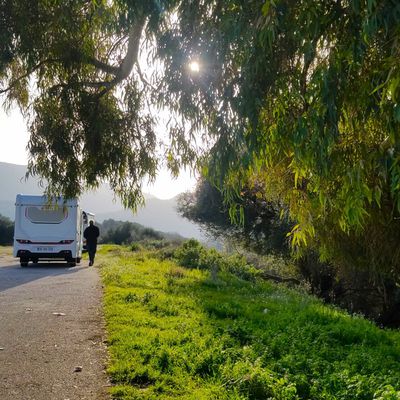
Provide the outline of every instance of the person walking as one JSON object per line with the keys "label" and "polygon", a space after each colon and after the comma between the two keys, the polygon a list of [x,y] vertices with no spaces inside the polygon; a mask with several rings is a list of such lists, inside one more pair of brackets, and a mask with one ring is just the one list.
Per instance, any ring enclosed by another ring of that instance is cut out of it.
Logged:
{"label": "person walking", "polygon": [[100,234],[99,228],[98,227],[94,225],[93,221],[91,220],[88,227],[85,229],[84,233],[84,237],[86,240],[87,248],[89,256],[89,266],[92,266],[94,263],[95,256],[97,249],[97,240]]}

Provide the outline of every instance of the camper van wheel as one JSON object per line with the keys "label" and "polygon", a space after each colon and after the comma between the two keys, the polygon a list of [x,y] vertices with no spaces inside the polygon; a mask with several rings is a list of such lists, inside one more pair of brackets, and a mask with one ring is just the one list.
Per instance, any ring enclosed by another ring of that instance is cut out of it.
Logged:
{"label": "camper van wheel", "polygon": [[69,259],[67,262],[68,266],[73,267],[77,266],[76,265],[76,263],[75,259],[71,258],[73,259]]}
{"label": "camper van wheel", "polygon": [[28,261],[25,259],[20,259],[20,263],[21,267],[25,267],[28,266]]}

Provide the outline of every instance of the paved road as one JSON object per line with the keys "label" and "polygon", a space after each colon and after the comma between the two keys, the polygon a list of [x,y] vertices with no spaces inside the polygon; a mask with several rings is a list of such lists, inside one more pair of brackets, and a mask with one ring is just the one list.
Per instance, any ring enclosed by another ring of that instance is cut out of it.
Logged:
{"label": "paved road", "polygon": [[[0,256],[0,400],[92,400],[107,399],[107,388],[108,384],[104,369],[106,361],[106,354],[101,306],[101,286],[97,269],[87,267],[87,260],[75,268],[67,267],[65,263],[45,263],[21,268],[15,259],[3,252]],[[83,367],[80,372],[76,371],[77,367]],[[53,313],[61,313],[66,315],[57,315]]]}

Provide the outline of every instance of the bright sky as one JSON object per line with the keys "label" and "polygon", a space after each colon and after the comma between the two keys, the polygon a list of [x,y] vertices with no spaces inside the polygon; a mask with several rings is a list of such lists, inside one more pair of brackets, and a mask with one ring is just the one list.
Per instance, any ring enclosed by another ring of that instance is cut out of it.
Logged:
{"label": "bright sky", "polygon": [[[20,112],[16,109],[7,114],[0,108],[0,161],[10,163],[22,165],[26,165],[28,158],[26,149],[27,143],[29,138],[25,122]],[[173,179],[167,170],[161,170],[157,179],[153,185],[144,187],[144,192],[149,193],[161,199],[169,199],[180,193],[194,188],[196,180],[188,171],[183,171],[177,179]]]}

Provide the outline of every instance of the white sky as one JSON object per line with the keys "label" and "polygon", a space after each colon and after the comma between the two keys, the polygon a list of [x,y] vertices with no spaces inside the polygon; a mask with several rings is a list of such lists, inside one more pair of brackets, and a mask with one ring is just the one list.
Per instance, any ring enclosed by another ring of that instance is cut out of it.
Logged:
{"label": "white sky", "polygon": [[[14,109],[10,113],[6,114],[0,107],[0,161],[15,164],[26,165],[28,158],[26,148],[29,137],[24,119],[18,109]],[[183,171],[177,179],[173,179],[167,170],[163,169],[160,172],[156,181],[153,185],[144,187],[144,192],[149,193],[161,199],[169,199],[180,193],[194,188],[196,180],[188,171]]]}

